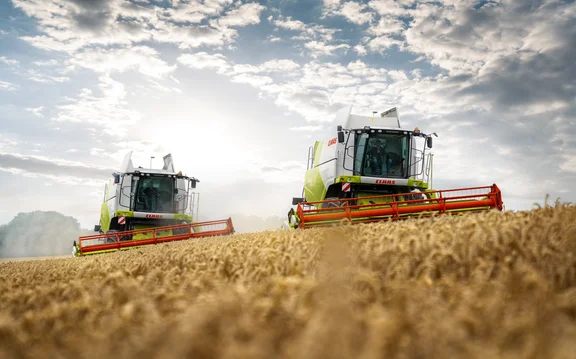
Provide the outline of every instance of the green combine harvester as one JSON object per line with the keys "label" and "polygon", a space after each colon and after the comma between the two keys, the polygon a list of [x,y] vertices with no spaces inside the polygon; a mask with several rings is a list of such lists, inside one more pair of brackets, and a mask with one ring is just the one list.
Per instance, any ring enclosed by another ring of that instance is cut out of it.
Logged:
{"label": "green combine harvester", "polygon": [[433,154],[426,151],[433,146],[432,136],[438,137],[436,133],[426,134],[416,128],[410,130],[401,128],[397,110],[393,108],[376,116],[363,116],[351,114],[351,106],[339,112],[336,118],[337,123],[325,139],[316,141],[309,150],[302,197],[293,198],[292,205],[298,207],[290,209],[283,228],[289,230],[322,226],[330,226],[345,220],[355,223],[365,223],[383,221],[394,221],[417,217],[428,217],[443,214],[461,214],[503,209],[502,194],[496,183],[490,186],[441,190],[431,190]]}
{"label": "green combine harvester", "polygon": [[164,156],[164,165],[162,169],[133,168],[132,151],[125,155],[120,172],[114,173],[105,186],[99,224],[95,226],[94,231],[100,234],[79,237],[73,244],[73,256],[79,256],[123,250],[150,244],[154,244],[192,238],[233,234],[234,230],[231,218],[205,222],[195,222],[193,217],[197,217],[199,193],[193,192],[199,180],[175,171],[171,154]]}

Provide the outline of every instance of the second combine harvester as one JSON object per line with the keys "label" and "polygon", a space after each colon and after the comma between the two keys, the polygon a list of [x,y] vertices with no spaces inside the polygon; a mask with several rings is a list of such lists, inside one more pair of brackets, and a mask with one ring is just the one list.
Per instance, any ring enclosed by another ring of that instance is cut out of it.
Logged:
{"label": "second combine harvester", "polygon": [[155,244],[199,237],[204,237],[233,234],[234,230],[231,218],[205,222],[193,221],[198,214],[198,197],[194,190],[199,180],[175,171],[170,153],[164,157],[164,165],[162,169],[148,169],[141,167],[134,168],[131,157],[133,152],[128,152],[125,157],[119,172],[115,173],[105,186],[99,224],[93,229],[100,234],[79,237],[78,241],[73,243],[73,255],[78,256],[123,250],[151,244]]}
{"label": "second combine harvester", "polygon": [[285,229],[305,228],[332,225],[346,219],[352,223],[363,223],[431,216],[439,214],[457,214],[493,210],[503,211],[501,191],[495,184],[490,186],[441,190],[431,190],[432,168],[432,155],[425,150],[432,148],[432,135],[437,137],[436,133],[426,134],[417,129],[409,130],[401,128],[396,107],[377,116],[370,117],[351,114],[351,106],[346,108],[337,115],[335,130],[326,140],[317,141],[309,150],[307,167],[302,197],[294,198],[292,204],[298,207],[289,211],[287,220],[284,224]]}

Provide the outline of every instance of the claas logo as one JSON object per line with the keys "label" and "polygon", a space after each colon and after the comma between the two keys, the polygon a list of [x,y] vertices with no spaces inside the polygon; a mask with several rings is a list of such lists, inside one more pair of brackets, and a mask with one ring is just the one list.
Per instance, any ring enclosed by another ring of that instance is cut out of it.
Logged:
{"label": "claas logo", "polygon": [[336,144],[337,140],[337,138],[334,138],[328,141],[328,146],[332,146],[330,145]]}
{"label": "claas logo", "polygon": [[395,184],[395,180],[389,180],[383,179],[385,180],[376,180],[375,184],[391,184],[389,185]]}

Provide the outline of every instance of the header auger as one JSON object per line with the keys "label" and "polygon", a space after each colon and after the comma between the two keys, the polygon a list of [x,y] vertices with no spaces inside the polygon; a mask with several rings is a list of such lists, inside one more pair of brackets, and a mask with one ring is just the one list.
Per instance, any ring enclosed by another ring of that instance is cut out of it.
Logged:
{"label": "header auger", "polygon": [[310,147],[302,197],[294,198],[292,202],[298,208],[289,210],[288,218],[283,227],[287,229],[305,228],[334,225],[345,219],[353,223],[366,223],[382,221],[393,221],[447,214],[461,214],[503,209],[501,192],[496,183],[490,186],[441,190],[431,190],[433,154],[425,152],[432,147],[432,136],[438,137],[437,133],[425,134],[417,128],[410,130],[401,128],[396,107],[373,117],[350,114],[351,106],[338,113],[335,132],[328,134],[326,140],[318,140]]}
{"label": "header auger", "polygon": [[78,241],[73,243],[73,256],[80,256],[122,250],[147,245],[194,238],[234,234],[234,229],[231,218],[205,222],[194,222],[194,217],[197,217],[199,194],[194,191],[199,180],[175,171],[170,153],[164,157],[164,165],[162,169],[134,168],[131,159],[132,152],[128,152],[125,157],[120,172],[112,174],[112,179],[105,185],[103,202],[101,206],[100,221],[93,230],[100,234],[79,237]]}

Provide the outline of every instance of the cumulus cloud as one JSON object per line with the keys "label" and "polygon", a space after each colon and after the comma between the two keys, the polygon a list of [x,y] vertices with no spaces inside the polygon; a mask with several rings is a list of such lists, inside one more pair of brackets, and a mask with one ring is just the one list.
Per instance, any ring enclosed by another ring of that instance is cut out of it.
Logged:
{"label": "cumulus cloud", "polygon": [[68,99],[68,104],[56,106],[57,114],[50,119],[55,122],[68,122],[89,124],[96,125],[101,133],[114,137],[121,137],[125,136],[129,127],[134,125],[140,120],[141,116],[138,112],[129,108],[125,100],[126,94],[125,86],[107,75],[99,76],[99,90],[102,94],[101,96],[95,95],[93,91],[87,88],[83,89],[76,98]]}
{"label": "cumulus cloud", "polygon": [[405,16],[409,14],[408,8],[416,1],[413,0],[372,0],[368,2],[368,6],[376,11],[379,15],[384,16]]}
{"label": "cumulus cloud", "polygon": [[253,75],[248,73],[244,73],[233,76],[231,80],[232,82],[241,83],[245,83],[251,85],[255,87],[259,87],[264,85],[271,84],[273,81],[270,77],[266,76]]}
{"label": "cumulus cloud", "polygon": [[165,77],[176,69],[177,65],[168,65],[164,60],[160,59],[158,51],[148,46],[136,46],[128,48],[100,49],[87,49],[77,53],[73,57],[66,62],[71,65],[88,68],[101,73],[122,72],[133,69],[147,76],[155,78],[161,78]]}
{"label": "cumulus cloud", "polygon": [[300,68],[299,64],[291,60],[279,59],[267,61],[260,65],[259,68],[261,71],[268,72],[285,72],[295,70]]}
{"label": "cumulus cloud", "polygon": [[291,17],[280,16],[275,20],[271,20],[276,26],[275,31],[282,30],[289,32],[297,32],[298,36],[291,36],[292,41],[304,41],[304,47],[308,50],[311,55],[315,57],[323,55],[330,55],[336,50],[341,48],[346,49],[350,48],[350,46],[346,44],[337,44],[333,43],[335,34],[341,31],[341,29],[334,29],[315,24],[306,24],[299,20],[295,20]]}
{"label": "cumulus cloud", "polygon": [[242,5],[236,9],[231,10],[218,20],[218,24],[225,26],[245,26],[253,24],[258,24],[260,21],[260,14],[266,7],[256,3],[247,3]]}
{"label": "cumulus cloud", "polygon": [[335,55],[335,51],[341,49],[347,50],[351,47],[347,44],[333,45],[329,45],[324,42],[314,41],[309,41],[304,46],[311,51],[313,57],[317,57],[320,55]]}
{"label": "cumulus cloud", "polygon": [[374,15],[371,11],[365,11],[368,7],[368,6],[355,2],[349,1],[344,3],[338,11],[334,12],[347,18],[352,23],[360,25],[368,23],[372,20]]}
{"label": "cumulus cloud", "polygon": [[164,20],[170,20],[174,22],[189,23],[198,23],[210,16],[214,16],[220,14],[225,9],[227,5],[231,4],[233,0],[209,0],[204,2],[196,1],[187,2],[183,1],[176,1],[172,3],[172,7],[160,10],[160,18]]}
{"label": "cumulus cloud", "polygon": [[205,52],[198,52],[200,53],[186,54],[180,55],[177,60],[178,62],[191,68],[198,69],[214,69],[219,73],[223,73],[227,72],[230,68],[227,58],[223,55],[218,53],[214,54],[209,54]]}
{"label": "cumulus cloud", "polygon": [[[142,4],[119,0],[93,1],[71,1],[57,0],[47,3],[41,0],[13,0],[14,6],[37,20],[43,34],[35,36],[23,36],[22,39],[41,49],[74,53],[87,46],[128,45],[146,41],[164,42],[178,45],[181,49],[202,46],[221,46],[231,43],[238,33],[228,26],[243,26],[259,23],[259,14],[265,8],[255,3],[244,4],[223,15],[224,11],[232,4],[232,0],[211,0],[201,2],[197,0],[187,2],[175,1],[170,8],[159,7],[152,3]],[[217,19],[207,24],[200,24],[205,19]]]}
{"label": "cumulus cloud", "polygon": [[373,26],[368,29],[368,33],[378,36],[394,34],[400,34],[404,32],[406,26],[404,22],[398,19],[390,17],[382,17],[375,26]]}

